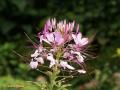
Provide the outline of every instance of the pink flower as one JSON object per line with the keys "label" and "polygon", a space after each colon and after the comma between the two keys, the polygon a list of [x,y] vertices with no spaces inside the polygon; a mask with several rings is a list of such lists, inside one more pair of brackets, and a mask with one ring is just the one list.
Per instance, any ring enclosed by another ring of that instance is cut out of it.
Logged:
{"label": "pink flower", "polygon": [[[46,59],[49,63],[48,67],[52,69],[53,68],[56,66],[61,66],[58,68],[68,69],[76,72],[76,71],[80,73],[85,73],[87,72],[83,69],[78,69],[77,68],[78,65],[82,68],[80,65],[82,63],[84,63],[85,56],[83,54],[86,46],[89,42],[88,38],[84,37],[82,37],[82,33],[79,30],[79,24],[76,25],[74,21],[72,22],[67,22],[66,20],[57,22],[55,18],[51,19],[48,19],[44,27],[43,32],[41,32],[38,34],[39,40],[39,44],[34,53],[32,54],[31,55],[32,61],[30,63],[31,68],[36,69],[39,63],[40,64],[44,65]],[[77,66],[74,65],[74,68],[71,63],[72,63],[77,64]],[[69,61],[70,63],[68,63]]]}
{"label": "pink flower", "polygon": [[74,40],[74,42],[78,45],[83,46],[87,44],[88,44],[88,38],[82,38],[82,34],[80,33],[76,34],[72,34],[72,36]]}

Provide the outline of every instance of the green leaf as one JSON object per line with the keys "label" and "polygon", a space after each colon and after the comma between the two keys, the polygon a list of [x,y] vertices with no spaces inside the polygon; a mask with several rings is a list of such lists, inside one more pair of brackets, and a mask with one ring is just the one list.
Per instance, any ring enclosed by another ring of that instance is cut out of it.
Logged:
{"label": "green leaf", "polygon": [[27,5],[27,2],[29,1],[23,0],[11,0],[11,2],[19,9],[17,10],[23,11],[24,11],[24,10]]}
{"label": "green leaf", "polygon": [[11,21],[8,21],[4,19],[0,19],[0,27],[2,31],[3,34],[7,34],[11,29],[15,27],[16,24]]}

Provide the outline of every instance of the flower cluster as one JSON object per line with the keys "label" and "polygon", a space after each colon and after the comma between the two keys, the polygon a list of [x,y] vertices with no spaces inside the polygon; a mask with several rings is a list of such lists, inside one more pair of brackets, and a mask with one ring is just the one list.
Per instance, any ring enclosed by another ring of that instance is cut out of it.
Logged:
{"label": "flower cluster", "polygon": [[80,73],[85,73],[87,72],[83,69],[85,68],[76,68],[75,65],[76,64],[80,66],[83,62],[84,64],[85,55],[83,55],[84,49],[85,51],[86,46],[89,42],[88,38],[86,38],[82,37],[82,33],[79,30],[79,24],[75,25],[75,21],[67,23],[66,20],[57,22],[56,19],[48,19],[46,23],[42,32],[38,33],[38,37],[40,41],[39,40],[39,44],[36,49],[34,53],[32,54],[31,55],[32,61],[31,59],[30,66],[33,70],[34,69],[38,68],[39,65],[41,65],[45,64],[45,61],[48,61],[49,63],[49,68],[54,68],[55,66],[59,67],[57,68],[68,69],[72,71],[76,71]]}

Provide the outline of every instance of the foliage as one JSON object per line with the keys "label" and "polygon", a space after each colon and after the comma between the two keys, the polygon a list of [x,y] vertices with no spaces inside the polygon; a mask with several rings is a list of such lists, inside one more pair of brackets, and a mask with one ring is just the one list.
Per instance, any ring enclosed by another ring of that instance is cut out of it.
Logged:
{"label": "foliage", "polygon": [[7,77],[1,77],[0,80],[1,78],[0,83],[0,89],[3,90],[19,90],[17,89],[24,90],[39,90],[37,86],[38,85],[33,84],[29,82],[18,79],[14,78],[10,76],[5,76]]}

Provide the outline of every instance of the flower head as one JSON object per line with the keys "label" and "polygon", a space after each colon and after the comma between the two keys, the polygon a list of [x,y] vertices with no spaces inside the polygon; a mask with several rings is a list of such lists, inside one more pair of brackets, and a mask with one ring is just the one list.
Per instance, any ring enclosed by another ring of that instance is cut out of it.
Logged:
{"label": "flower head", "polygon": [[[40,40],[38,47],[33,54],[31,54],[32,61],[30,63],[31,68],[36,69],[34,68],[38,68],[38,64],[44,65],[43,64],[45,63],[45,59],[48,63],[49,61],[49,68],[53,69],[56,65],[59,68],[72,70],[73,71],[77,71],[79,73],[86,73],[86,71],[80,66],[79,67],[81,68],[76,68],[76,65],[74,65],[74,64],[81,65],[80,64],[84,63],[84,58],[85,56],[83,55],[84,51],[84,48],[82,47],[86,47],[89,42],[89,39],[85,37],[83,37],[81,32],[79,30],[79,25],[76,26],[74,21],[72,22],[67,23],[67,21],[66,20],[57,22],[55,18],[53,19],[48,19],[46,23],[42,32],[40,32],[38,36]],[[75,63],[73,64],[70,63]]]}

